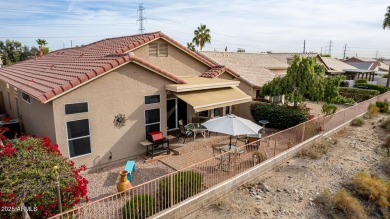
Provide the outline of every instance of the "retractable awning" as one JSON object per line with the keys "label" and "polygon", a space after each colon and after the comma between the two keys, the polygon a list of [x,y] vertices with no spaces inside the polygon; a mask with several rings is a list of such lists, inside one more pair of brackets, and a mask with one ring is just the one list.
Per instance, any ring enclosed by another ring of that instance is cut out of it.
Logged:
{"label": "retractable awning", "polygon": [[190,105],[194,108],[195,112],[198,112],[212,109],[222,107],[239,104],[252,101],[252,98],[236,87],[229,87],[225,88],[221,88],[204,90],[190,91],[186,92],[174,93],[177,97],[181,99]]}

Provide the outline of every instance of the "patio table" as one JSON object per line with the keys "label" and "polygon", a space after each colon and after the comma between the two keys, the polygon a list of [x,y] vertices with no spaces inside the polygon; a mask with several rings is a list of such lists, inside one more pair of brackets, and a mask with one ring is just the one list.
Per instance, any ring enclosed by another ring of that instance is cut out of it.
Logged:
{"label": "patio table", "polygon": [[190,123],[186,125],[185,128],[192,131],[194,135],[193,137],[195,142],[196,135],[199,133],[201,133],[202,134],[204,138],[206,138],[206,134],[207,128],[205,127],[200,123]]}

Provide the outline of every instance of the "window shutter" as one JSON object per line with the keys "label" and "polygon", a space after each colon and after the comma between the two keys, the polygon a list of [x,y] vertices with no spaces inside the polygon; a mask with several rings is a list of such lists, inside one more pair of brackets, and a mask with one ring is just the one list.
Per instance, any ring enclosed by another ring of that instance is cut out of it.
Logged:
{"label": "window shutter", "polygon": [[168,57],[168,44],[164,43],[159,43],[159,52],[158,56],[161,57]]}
{"label": "window shutter", "polygon": [[158,46],[157,48],[158,44],[156,43],[150,43],[149,46],[149,56],[152,57],[158,57],[157,52]]}

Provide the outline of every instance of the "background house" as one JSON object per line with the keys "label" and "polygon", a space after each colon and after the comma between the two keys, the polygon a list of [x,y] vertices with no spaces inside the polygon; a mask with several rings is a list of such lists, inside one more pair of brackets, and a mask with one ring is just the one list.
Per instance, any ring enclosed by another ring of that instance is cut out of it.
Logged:
{"label": "background house", "polygon": [[[0,69],[0,96],[4,98],[5,111],[13,118],[21,118],[25,132],[40,136],[48,136],[59,145],[60,151],[79,165],[84,164],[90,167],[105,164],[147,151],[139,142],[144,140],[147,132],[159,130],[166,135],[168,131],[178,129],[178,119],[188,122],[200,114],[208,118],[217,113],[222,114],[231,113],[231,106],[251,101],[252,98],[239,89],[240,82],[235,79],[240,76],[230,69],[216,65],[200,55],[189,50],[161,32],[106,39],[81,47],[64,49],[52,52],[36,60],[29,60]],[[112,121],[120,114],[124,114],[126,121],[123,127],[116,127]]]}
{"label": "background house", "polygon": [[378,85],[386,86],[387,79],[382,77],[383,75],[388,74],[389,70],[389,65],[383,62],[381,62],[372,58],[366,57],[353,57],[348,59],[344,60],[344,62],[356,67],[356,68],[361,69],[367,70],[376,72],[373,74],[375,75],[373,80],[377,82]]}

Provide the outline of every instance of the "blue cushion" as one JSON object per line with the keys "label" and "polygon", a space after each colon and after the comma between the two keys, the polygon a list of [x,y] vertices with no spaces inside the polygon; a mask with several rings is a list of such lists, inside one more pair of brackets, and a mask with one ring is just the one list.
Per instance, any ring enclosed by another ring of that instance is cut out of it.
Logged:
{"label": "blue cushion", "polygon": [[135,162],[134,160],[131,160],[127,161],[127,162],[124,169],[127,171],[128,171],[127,177],[130,182],[132,182],[132,172],[136,171],[135,170]]}

